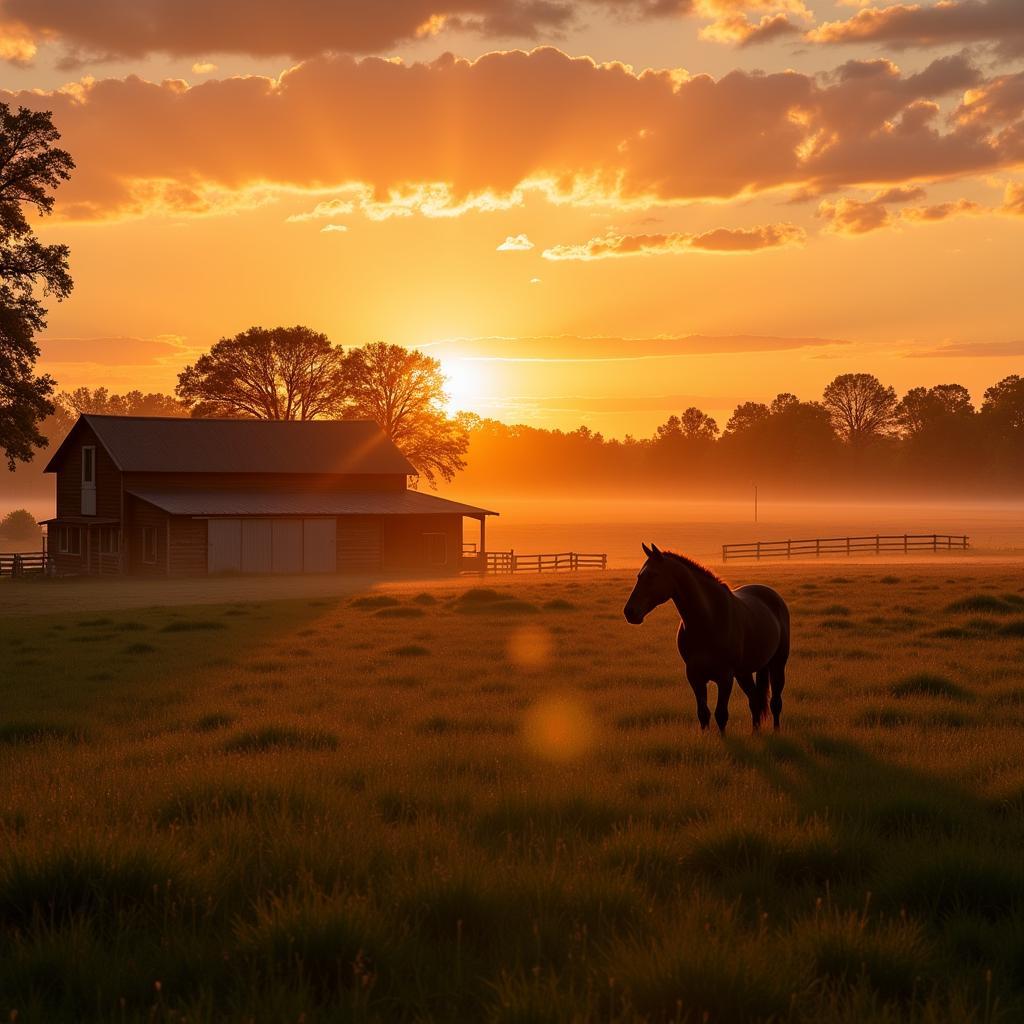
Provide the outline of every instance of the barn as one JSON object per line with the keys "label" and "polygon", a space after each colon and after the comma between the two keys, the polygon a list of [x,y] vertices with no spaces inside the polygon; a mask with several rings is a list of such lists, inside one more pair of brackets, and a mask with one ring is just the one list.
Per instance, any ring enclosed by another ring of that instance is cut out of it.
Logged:
{"label": "barn", "polygon": [[[56,516],[45,521],[52,564],[58,575],[99,575],[186,576],[225,573],[318,573],[448,575],[483,565],[487,517],[497,513],[408,488],[415,469],[375,423],[368,421],[277,421],[124,417],[82,414],[53,455],[44,471],[56,474]],[[474,521],[471,553],[464,556],[463,529],[466,518]]]}

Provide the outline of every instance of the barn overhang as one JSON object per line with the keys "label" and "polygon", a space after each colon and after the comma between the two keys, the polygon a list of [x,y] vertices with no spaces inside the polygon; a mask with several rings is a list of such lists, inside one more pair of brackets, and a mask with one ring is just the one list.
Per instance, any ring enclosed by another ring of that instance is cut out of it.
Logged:
{"label": "barn overhang", "polygon": [[498,513],[490,510],[416,491],[335,492],[217,489],[174,489],[132,488],[125,492],[171,515],[198,518],[239,517],[319,517],[358,516],[459,515],[481,519]]}

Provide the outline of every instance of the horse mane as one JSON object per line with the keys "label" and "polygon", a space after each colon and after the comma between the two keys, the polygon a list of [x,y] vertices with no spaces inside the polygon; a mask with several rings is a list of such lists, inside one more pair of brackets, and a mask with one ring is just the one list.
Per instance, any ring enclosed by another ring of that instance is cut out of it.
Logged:
{"label": "horse mane", "polygon": [[681,563],[711,581],[728,588],[729,584],[708,567],[684,555],[670,551],[663,551],[662,553],[666,558]]}

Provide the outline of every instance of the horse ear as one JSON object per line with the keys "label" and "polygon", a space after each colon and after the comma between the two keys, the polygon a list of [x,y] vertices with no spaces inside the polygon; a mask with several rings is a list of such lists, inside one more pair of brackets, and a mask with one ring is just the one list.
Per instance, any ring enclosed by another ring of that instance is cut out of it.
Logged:
{"label": "horse ear", "polygon": [[650,548],[644,543],[642,543],[642,549],[644,553],[648,558],[652,557],[652,552]]}
{"label": "horse ear", "polygon": [[656,545],[652,543],[651,548],[651,552],[653,557],[657,560],[661,560],[663,554],[660,549]]}

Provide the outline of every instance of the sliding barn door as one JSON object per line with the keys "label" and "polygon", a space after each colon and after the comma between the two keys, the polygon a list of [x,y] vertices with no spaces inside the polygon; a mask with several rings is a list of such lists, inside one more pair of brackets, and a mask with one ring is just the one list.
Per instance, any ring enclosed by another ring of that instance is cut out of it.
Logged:
{"label": "sliding barn door", "polygon": [[303,528],[303,571],[307,573],[324,573],[335,572],[337,567],[336,538],[336,519],[305,519],[302,524]]}
{"label": "sliding barn door", "polygon": [[242,545],[242,521],[238,519],[209,519],[208,524],[208,573],[240,572],[242,567],[241,549]]}

